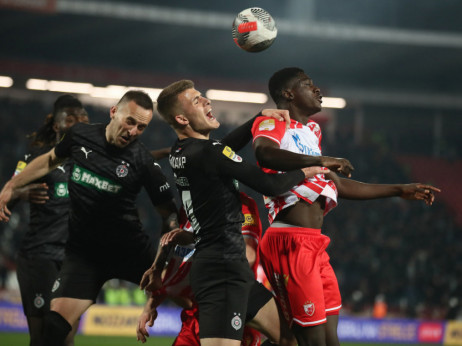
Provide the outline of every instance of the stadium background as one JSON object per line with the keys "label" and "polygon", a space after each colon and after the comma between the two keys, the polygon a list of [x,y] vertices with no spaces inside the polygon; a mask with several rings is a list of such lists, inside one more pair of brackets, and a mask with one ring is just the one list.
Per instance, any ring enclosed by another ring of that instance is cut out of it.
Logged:
{"label": "stadium background", "polygon": [[[202,92],[214,89],[267,93],[266,81],[275,70],[288,66],[302,66],[326,96],[345,98],[346,108],[325,108],[317,117],[323,128],[323,154],[348,158],[356,168],[353,178],[361,181],[386,183],[418,181],[431,183],[443,189],[431,209],[420,203],[393,199],[363,202],[343,201],[325,220],[324,231],[332,240],[329,251],[338,276],[344,302],[343,321],[339,334],[346,340],[353,334],[363,341],[422,341],[462,343],[462,294],[462,190],[459,178],[462,168],[462,98],[462,23],[458,17],[462,11],[462,1],[419,0],[374,2],[365,0],[236,1],[213,4],[207,1],[124,1],[0,0],[0,75],[10,77],[14,83],[9,87],[0,87],[0,184],[4,183],[11,175],[18,160],[27,150],[25,136],[40,125],[60,92],[27,89],[28,79],[34,79],[89,83],[96,87],[112,85],[160,88],[177,79],[191,78]],[[14,274],[16,249],[27,227],[27,205],[19,205],[10,224],[0,226],[1,327],[0,339],[22,323]],[[269,50],[256,54],[244,53],[231,40],[231,23],[236,12],[251,6],[262,6],[274,16],[279,30],[278,38]],[[214,115],[224,124],[213,136],[218,138],[265,107],[274,106],[270,101],[262,104],[213,101]],[[115,281],[109,283],[100,298],[104,316],[104,308],[124,310],[129,305],[137,312],[143,300],[132,285]],[[157,117],[143,136],[143,142],[152,149],[169,146],[175,138],[173,131]],[[108,108],[114,100],[78,92],[77,96],[84,102],[93,122],[107,122]],[[145,195],[140,195],[140,212],[147,230],[155,238],[159,222]],[[132,313],[121,312],[119,320],[108,322],[109,334],[133,323]],[[385,327],[372,325],[379,320],[369,320],[381,300],[386,302]],[[249,146],[242,154],[246,159],[254,160]],[[260,203],[263,225],[267,226],[264,209]],[[161,160],[162,167],[170,174],[168,163]],[[383,338],[368,339],[368,332]],[[105,327],[99,324],[96,333]]]}

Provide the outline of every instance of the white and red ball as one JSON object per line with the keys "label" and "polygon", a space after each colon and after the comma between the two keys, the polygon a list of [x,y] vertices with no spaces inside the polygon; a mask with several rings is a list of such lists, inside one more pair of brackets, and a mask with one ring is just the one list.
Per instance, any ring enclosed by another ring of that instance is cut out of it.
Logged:
{"label": "white and red ball", "polygon": [[242,11],[237,15],[233,22],[232,33],[235,43],[241,48],[249,52],[260,52],[270,47],[273,43],[277,35],[277,29],[273,18],[268,12],[261,8],[253,7],[254,8],[249,8]]}

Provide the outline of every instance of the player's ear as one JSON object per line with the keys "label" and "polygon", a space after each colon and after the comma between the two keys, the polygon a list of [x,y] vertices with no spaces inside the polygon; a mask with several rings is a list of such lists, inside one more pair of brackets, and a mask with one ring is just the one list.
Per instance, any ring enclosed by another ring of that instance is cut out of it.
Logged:
{"label": "player's ear", "polygon": [[282,91],[282,95],[285,99],[290,100],[292,100],[294,98],[293,91],[292,93],[291,89],[286,89]]}
{"label": "player's ear", "polygon": [[179,114],[175,116],[175,121],[179,124],[183,126],[185,126],[189,124],[189,120],[182,114]]}
{"label": "player's ear", "polygon": [[117,111],[117,106],[112,106],[110,109],[110,118],[113,119],[115,115],[115,114]]}

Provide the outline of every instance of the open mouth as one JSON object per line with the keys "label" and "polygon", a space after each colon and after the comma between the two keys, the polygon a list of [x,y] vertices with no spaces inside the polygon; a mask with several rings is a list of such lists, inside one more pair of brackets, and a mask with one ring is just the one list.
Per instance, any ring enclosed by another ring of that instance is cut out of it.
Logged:
{"label": "open mouth", "polygon": [[210,110],[211,111],[207,112],[206,116],[211,120],[215,120],[215,118],[212,114],[212,111]]}

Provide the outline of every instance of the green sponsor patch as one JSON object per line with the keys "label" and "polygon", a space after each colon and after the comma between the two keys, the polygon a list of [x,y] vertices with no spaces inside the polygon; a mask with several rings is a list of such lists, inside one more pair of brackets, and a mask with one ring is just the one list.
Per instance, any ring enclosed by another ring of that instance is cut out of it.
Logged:
{"label": "green sponsor patch", "polygon": [[109,179],[100,176],[77,165],[74,165],[73,171],[71,177],[72,180],[77,183],[84,186],[90,187],[97,190],[116,194],[120,192],[122,188],[122,186],[113,182]]}
{"label": "green sponsor patch", "polygon": [[65,198],[69,197],[68,188],[68,183],[66,182],[58,182],[54,184],[54,197],[61,198]]}

